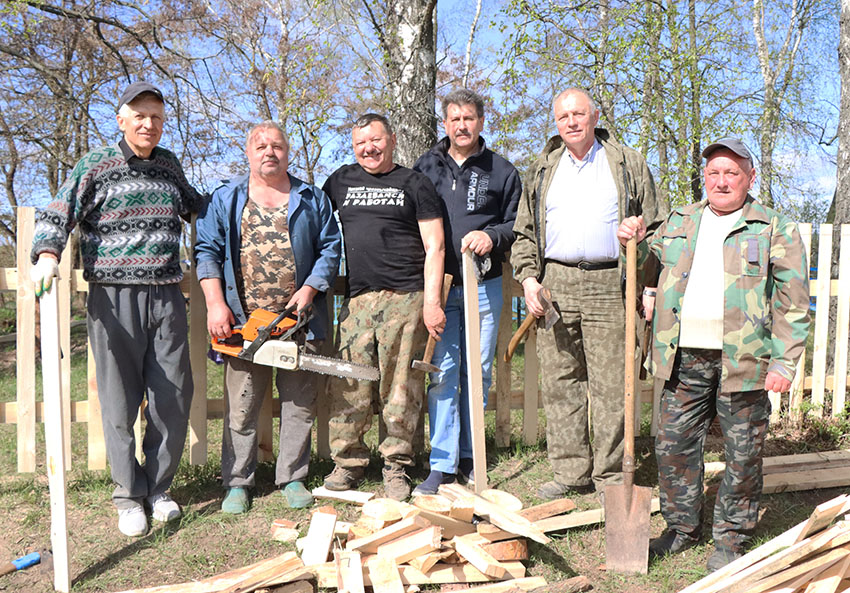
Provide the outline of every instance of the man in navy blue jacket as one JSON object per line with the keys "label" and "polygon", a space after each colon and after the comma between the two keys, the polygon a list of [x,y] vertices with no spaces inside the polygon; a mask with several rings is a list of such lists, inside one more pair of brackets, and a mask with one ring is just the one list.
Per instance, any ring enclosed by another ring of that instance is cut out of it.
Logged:
{"label": "man in navy blue jacket", "polygon": [[442,202],[446,249],[445,271],[454,278],[445,309],[446,319],[445,329],[435,349],[432,361],[441,371],[431,374],[428,395],[431,448],[429,477],[414,490],[414,495],[435,494],[440,484],[453,482],[457,477],[462,481],[470,481],[472,472],[472,455],[468,388],[465,363],[463,291],[461,269],[461,253],[467,249],[490,259],[490,267],[478,287],[482,370],[485,401],[492,379],[492,369],[502,301],[502,264],[514,238],[512,229],[521,192],[521,178],[512,164],[487,148],[480,135],[484,124],[484,101],[476,92],[457,88],[442,100],[443,122],[447,135],[417,161],[413,169],[423,173],[432,181]]}

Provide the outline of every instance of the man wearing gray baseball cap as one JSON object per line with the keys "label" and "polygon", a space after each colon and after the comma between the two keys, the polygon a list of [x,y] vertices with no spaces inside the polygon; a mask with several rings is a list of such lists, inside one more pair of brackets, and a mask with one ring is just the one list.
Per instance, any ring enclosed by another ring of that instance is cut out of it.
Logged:
{"label": "man wearing gray baseball cap", "polygon": [[712,532],[715,548],[706,565],[713,572],[743,555],[757,525],[762,484],[762,456],[770,411],[768,391],[788,392],[808,334],[809,314],[808,268],[797,225],[780,213],[756,201],[749,193],[756,175],[751,153],[740,139],[726,136],[703,149],[705,200],[676,208],[646,242],[646,223],[639,216],[625,219],[616,233],[622,244],[632,237],[638,238],[639,263],[661,265],[654,315],[650,370],[656,378],[665,380],[661,398],[659,428],[655,443],[662,514],[668,526],[664,533],[649,544],[650,558],[682,552],[702,539],[704,442],[708,428],[716,415],[724,437],[726,468],[715,503]]}
{"label": "man wearing gray baseball cap", "polygon": [[[154,520],[169,521],[180,517],[180,508],[167,493],[177,468],[185,442],[193,385],[189,361],[185,301],[178,284],[182,278],[179,252],[183,218],[188,221],[191,213],[197,212],[204,198],[188,183],[176,155],[158,146],[165,119],[163,96],[160,90],[145,81],[131,83],[118,98],[117,123],[123,137],[119,142],[90,151],[77,164],[52,201],[38,216],[32,248],[32,274],[37,296],[49,289],[58,272],[58,260],[74,226],[80,226],[80,247],[84,279],[88,282],[87,325],[94,358],[107,455],[116,487],[112,499],[118,510],[118,528],[126,536],[142,536],[149,530],[144,505],[149,506]],[[143,441],[144,466],[136,460],[133,425],[141,403],[146,398],[146,429]]]}

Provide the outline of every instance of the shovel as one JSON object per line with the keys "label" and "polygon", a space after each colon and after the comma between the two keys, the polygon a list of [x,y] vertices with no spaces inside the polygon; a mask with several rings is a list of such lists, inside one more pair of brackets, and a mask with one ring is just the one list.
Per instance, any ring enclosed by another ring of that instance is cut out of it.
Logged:
{"label": "shovel", "polygon": [[607,486],[605,490],[604,513],[606,528],[606,566],[609,571],[647,574],[651,488],[634,486],[635,461],[634,449],[635,337],[636,259],[636,241],[633,237],[627,244],[626,306],[625,317],[626,334],[625,345],[625,378],[624,401],[625,412],[624,435],[623,484]]}

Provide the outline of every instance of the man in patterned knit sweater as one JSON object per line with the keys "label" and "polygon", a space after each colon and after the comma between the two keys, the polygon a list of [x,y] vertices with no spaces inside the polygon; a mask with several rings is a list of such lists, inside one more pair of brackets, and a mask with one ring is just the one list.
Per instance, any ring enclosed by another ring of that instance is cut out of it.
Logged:
{"label": "man in patterned knit sweater", "polygon": [[[117,143],[88,152],[78,163],[53,200],[38,216],[32,250],[32,277],[39,297],[58,275],[58,259],[74,226],[79,225],[84,279],[89,283],[87,326],[96,365],[98,387],[107,455],[116,487],[112,499],[118,510],[118,528],[123,534],[136,538],[149,530],[144,504],[151,508],[153,519],[167,522],[181,516],[180,508],[167,494],[184,448],[193,385],[189,361],[185,302],[178,285],[183,276],[179,260],[181,221],[198,210],[204,198],[190,186],[174,153],[157,146],[164,126],[164,104],[161,92],[149,83],[139,81],[128,86],[119,99],[117,121],[124,138]],[[146,463],[140,465],[135,457],[134,420],[145,395],[146,430],[142,445]]]}

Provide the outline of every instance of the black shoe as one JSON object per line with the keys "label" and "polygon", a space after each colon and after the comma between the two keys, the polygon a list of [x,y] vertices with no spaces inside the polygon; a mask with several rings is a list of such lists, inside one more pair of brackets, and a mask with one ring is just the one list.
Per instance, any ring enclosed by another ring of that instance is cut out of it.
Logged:
{"label": "black shoe", "polygon": [[474,482],[473,458],[460,458],[458,466],[458,472],[457,476],[458,482],[464,485],[470,482]]}
{"label": "black shoe", "polygon": [[710,573],[719,570],[744,555],[740,552],[725,548],[715,548],[715,551],[712,553],[707,562],[707,568]]}
{"label": "black shoe", "polygon": [[669,555],[677,554],[697,545],[699,543],[699,539],[671,530],[667,530],[659,537],[651,540],[649,546],[649,561]]}
{"label": "black shoe", "polygon": [[414,497],[422,495],[434,495],[438,493],[438,489],[441,484],[448,484],[456,482],[456,476],[453,474],[444,473],[436,470],[431,470],[427,478],[415,488],[412,494]]}

